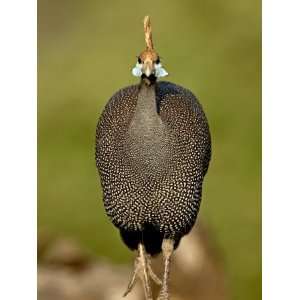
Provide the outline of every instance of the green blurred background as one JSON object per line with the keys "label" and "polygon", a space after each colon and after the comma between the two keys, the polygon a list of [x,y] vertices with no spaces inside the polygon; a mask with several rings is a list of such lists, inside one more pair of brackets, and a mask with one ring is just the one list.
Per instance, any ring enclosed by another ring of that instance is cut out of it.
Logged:
{"label": "green blurred background", "polygon": [[213,154],[210,167],[204,186],[200,218],[209,226],[223,257],[226,275],[232,299],[252,300],[261,298],[261,107],[261,13],[260,2],[256,0],[150,1],[119,1],[38,0],[38,223],[39,229],[46,229],[54,234],[70,236],[78,240],[96,255],[102,256],[117,263],[131,262],[132,255],[120,241],[119,235],[105,216],[94,158],[95,129],[99,115],[105,104],[114,92],[123,87],[138,82],[131,74],[131,69],[136,61],[136,57],[144,47],[142,22],[144,15],[150,14],[153,26],[154,44],[161,56],[163,63],[170,75],[167,79],[192,90],[199,98],[204,108],[210,124],[213,146]]}

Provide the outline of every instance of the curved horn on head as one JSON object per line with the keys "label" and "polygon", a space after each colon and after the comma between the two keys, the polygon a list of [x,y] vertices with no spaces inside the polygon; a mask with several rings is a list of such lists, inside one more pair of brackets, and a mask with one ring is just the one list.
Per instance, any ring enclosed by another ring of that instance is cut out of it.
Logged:
{"label": "curved horn on head", "polygon": [[144,21],[144,26],[145,38],[146,46],[148,50],[152,50],[154,49],[153,45],[152,36],[152,30],[150,21],[150,17],[149,16],[145,16]]}

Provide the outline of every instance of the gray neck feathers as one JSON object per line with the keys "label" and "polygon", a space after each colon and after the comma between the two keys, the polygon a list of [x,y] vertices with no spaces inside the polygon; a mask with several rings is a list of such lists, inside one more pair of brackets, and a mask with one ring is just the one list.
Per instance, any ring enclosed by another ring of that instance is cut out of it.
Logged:
{"label": "gray neck feathers", "polygon": [[130,127],[136,131],[140,131],[138,135],[144,135],[146,139],[146,137],[154,134],[157,130],[162,129],[163,125],[160,117],[157,111],[156,97],[155,92],[155,85],[148,86],[141,82],[140,90],[138,94],[137,104],[136,107],[133,119]]}
{"label": "gray neck feathers", "polygon": [[140,90],[138,96],[137,104],[135,114],[135,120],[138,121],[138,120],[143,124],[147,127],[148,126],[152,127],[155,123],[160,121],[160,118],[157,112],[156,98],[155,91],[155,85],[151,85],[149,86],[143,83],[141,83]]}
{"label": "gray neck feathers", "polygon": [[145,164],[145,168],[149,167],[151,168],[157,168],[166,155],[167,145],[167,139],[165,127],[157,111],[156,97],[155,92],[155,85],[148,86],[142,83],[139,92],[135,112],[128,131],[130,142],[128,146],[131,148],[131,153],[138,156],[143,164]]}

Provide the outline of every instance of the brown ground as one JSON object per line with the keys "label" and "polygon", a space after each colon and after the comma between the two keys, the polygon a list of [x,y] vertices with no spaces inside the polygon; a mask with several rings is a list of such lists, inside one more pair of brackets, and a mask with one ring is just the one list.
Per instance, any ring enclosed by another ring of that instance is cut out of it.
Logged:
{"label": "brown ground", "polygon": [[[95,259],[73,241],[65,239],[51,239],[44,233],[40,233],[38,240],[38,300],[117,300],[122,299],[122,295],[127,285],[132,270],[132,266],[125,266],[115,265],[101,259]],[[227,298],[222,267],[218,253],[208,237],[209,235],[202,225],[200,230],[197,226],[192,232],[182,240],[180,247],[176,250],[172,264],[171,275],[171,290],[172,300],[193,300],[197,299],[206,300],[226,300]],[[126,299],[131,300],[139,300],[143,299],[142,289],[139,283],[133,291]],[[153,261],[153,266],[157,274],[161,274],[161,267],[162,261],[160,256]],[[155,294],[157,292],[157,288],[153,286]]]}

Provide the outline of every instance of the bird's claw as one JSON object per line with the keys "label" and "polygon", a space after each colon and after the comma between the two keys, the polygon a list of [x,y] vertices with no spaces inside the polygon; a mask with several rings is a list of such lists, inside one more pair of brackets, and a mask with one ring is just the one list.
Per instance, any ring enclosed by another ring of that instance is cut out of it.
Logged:
{"label": "bird's claw", "polygon": [[169,300],[169,293],[167,292],[163,292],[161,291],[157,299],[158,300]]}
{"label": "bird's claw", "polygon": [[158,285],[162,285],[162,280],[156,275],[152,269],[150,264],[149,263],[148,267],[150,278]]}
{"label": "bird's claw", "polygon": [[137,275],[139,275],[141,267],[138,257],[137,257],[135,261],[134,267],[134,271],[130,280],[127,288],[124,294],[123,293],[123,297],[125,297],[130,293],[134,286],[137,280]]}
{"label": "bird's claw", "polygon": [[151,290],[150,285],[148,278],[150,278],[158,285],[162,285],[162,281],[160,279],[154,272],[152,269],[150,261],[150,257],[146,255],[142,256],[143,255],[138,255],[135,260],[134,269],[134,271],[130,280],[127,288],[124,294],[123,293],[123,297],[126,297],[132,290],[136,282],[138,277],[142,280],[144,286],[146,299],[148,300],[152,300]]}

